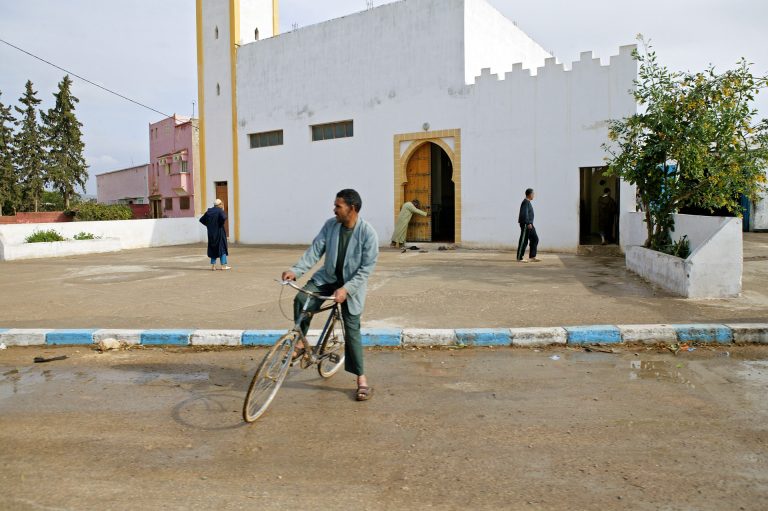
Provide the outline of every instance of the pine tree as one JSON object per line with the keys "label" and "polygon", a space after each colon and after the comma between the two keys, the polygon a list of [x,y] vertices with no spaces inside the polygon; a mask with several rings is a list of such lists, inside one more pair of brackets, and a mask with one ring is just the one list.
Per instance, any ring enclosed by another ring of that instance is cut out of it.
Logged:
{"label": "pine tree", "polygon": [[84,146],[82,139],[81,124],[77,119],[74,112],[75,104],[80,101],[70,93],[72,81],[67,74],[59,84],[59,93],[54,93],[55,101],[55,106],[46,113],[41,113],[43,124],[43,132],[48,150],[45,162],[47,171],[48,181],[64,198],[65,208],[69,209],[71,200],[76,194],[76,189],[78,185],[83,191],[88,178],[87,165],[83,156]]}
{"label": "pine tree", "polygon": [[21,119],[15,120],[19,130],[14,140],[14,161],[16,170],[21,178],[21,183],[23,198],[22,209],[28,209],[32,204],[36,213],[39,209],[42,195],[47,180],[44,165],[45,151],[42,143],[40,128],[37,122],[37,113],[36,106],[42,102],[36,96],[37,92],[33,90],[32,82],[28,80],[25,87],[25,94],[18,100],[25,108],[14,107],[17,112],[23,115]]}
{"label": "pine tree", "polygon": [[0,215],[2,215],[4,210],[13,213],[15,213],[19,200],[19,187],[18,178],[13,163],[13,130],[14,118],[11,113],[11,107],[5,107],[0,101]]}

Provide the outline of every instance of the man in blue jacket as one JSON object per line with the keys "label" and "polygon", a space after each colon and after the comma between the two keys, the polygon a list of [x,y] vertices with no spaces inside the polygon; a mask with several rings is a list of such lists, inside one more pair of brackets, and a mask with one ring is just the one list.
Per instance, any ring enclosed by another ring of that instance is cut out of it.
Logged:
{"label": "man in blue jacket", "polygon": [[[522,202],[520,208],[518,222],[521,229],[517,252],[517,261],[522,263],[531,262],[538,262],[541,260],[536,257],[537,253],[537,247],[539,240],[536,230],[533,224],[534,220],[534,212],[531,202],[534,198],[535,194],[533,188],[528,188],[525,192],[526,197]],[[530,240],[530,245],[529,260],[524,259],[526,248]]]}
{"label": "man in blue jacket", "polygon": [[[345,370],[357,376],[357,388],[356,399],[360,401],[368,400],[373,394],[364,372],[363,354],[360,330],[360,318],[364,308],[368,279],[375,268],[379,251],[377,235],[373,227],[359,216],[362,203],[359,193],[352,189],[344,189],[337,193],[334,205],[334,218],[327,220],[311,245],[296,264],[282,275],[283,280],[295,280],[303,275],[325,255],[324,263],[313,275],[303,289],[327,296],[334,296],[335,301],[342,304],[342,313],[345,330]],[[294,318],[297,319],[308,296],[300,292],[294,300]],[[305,336],[310,324],[306,321],[301,326]],[[309,310],[317,310],[321,304],[313,303]]]}

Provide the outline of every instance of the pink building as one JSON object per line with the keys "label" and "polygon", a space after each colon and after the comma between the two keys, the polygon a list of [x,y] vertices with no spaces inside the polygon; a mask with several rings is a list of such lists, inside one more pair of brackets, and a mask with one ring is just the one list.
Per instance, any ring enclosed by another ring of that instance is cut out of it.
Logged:
{"label": "pink building", "polygon": [[198,120],[175,115],[149,125],[150,157],[148,183],[152,217],[156,218],[193,216],[202,209],[195,201],[195,187],[196,171],[199,147]]}
{"label": "pink building", "polygon": [[103,173],[96,176],[97,182],[97,202],[105,204],[149,204],[148,171],[150,165],[147,164],[137,166]]}

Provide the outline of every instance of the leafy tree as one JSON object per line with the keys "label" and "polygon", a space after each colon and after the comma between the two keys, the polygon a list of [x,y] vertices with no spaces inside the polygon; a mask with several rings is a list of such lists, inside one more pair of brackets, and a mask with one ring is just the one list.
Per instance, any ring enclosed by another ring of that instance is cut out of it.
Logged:
{"label": "leafy tree", "polygon": [[607,153],[608,173],[637,186],[638,198],[645,215],[648,232],[646,246],[658,250],[669,246],[674,223],[672,214],[685,205],[710,209],[723,208],[735,213],[740,211],[739,194],[755,199],[766,184],[765,170],[768,165],[768,123],[752,121],[757,112],[752,105],[755,95],[768,84],[768,78],[753,76],[748,63],[742,59],[735,68],[718,74],[712,66],[702,72],[672,72],[657,62],[656,54],[640,36],[644,52],[634,51],[634,57],[640,64],[634,97],[645,111],[620,120],[612,120],[609,125],[609,143],[603,146]]}
{"label": "leafy tree", "polygon": [[36,97],[37,92],[33,90],[32,82],[28,80],[25,87],[25,94],[18,100],[25,108],[14,107],[16,111],[23,115],[16,122],[19,129],[14,140],[14,161],[16,169],[21,179],[22,189],[25,202],[25,209],[29,209],[30,202],[33,206],[36,213],[39,209],[42,194],[47,180],[44,164],[45,153],[37,120],[37,112],[36,107],[42,101]]}
{"label": "leafy tree", "polygon": [[80,101],[71,94],[71,87],[72,81],[67,74],[59,84],[59,93],[54,93],[55,105],[45,113],[41,113],[43,124],[43,132],[48,150],[45,161],[47,172],[48,181],[52,187],[60,192],[64,200],[64,208],[69,209],[71,200],[76,194],[77,186],[85,191],[84,187],[88,178],[87,165],[83,156],[84,144],[82,140],[81,124],[77,119],[74,112],[75,104]]}
{"label": "leafy tree", "polygon": [[11,113],[11,107],[5,107],[0,101],[0,216],[4,210],[14,214],[19,205],[20,195],[18,183],[18,178],[13,163],[13,131],[12,126],[15,120]]}

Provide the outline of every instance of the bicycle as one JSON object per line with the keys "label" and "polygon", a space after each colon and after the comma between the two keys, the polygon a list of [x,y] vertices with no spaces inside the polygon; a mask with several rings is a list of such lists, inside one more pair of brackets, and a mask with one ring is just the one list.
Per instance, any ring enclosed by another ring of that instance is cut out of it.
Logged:
{"label": "bicycle", "polygon": [[[243,407],[243,420],[251,424],[266,412],[282,384],[291,366],[298,363],[303,370],[316,364],[319,375],[324,378],[330,378],[341,368],[345,360],[345,334],[340,302],[321,307],[316,311],[312,312],[308,310],[312,297],[323,301],[333,300],[333,296],[323,296],[303,289],[292,281],[277,281],[308,295],[300,315],[291,329],[277,340],[261,362],[248,388]],[[317,343],[311,348],[299,325],[305,320],[309,320],[315,315],[326,311],[330,311]],[[304,346],[294,359],[294,353],[300,340]]]}

